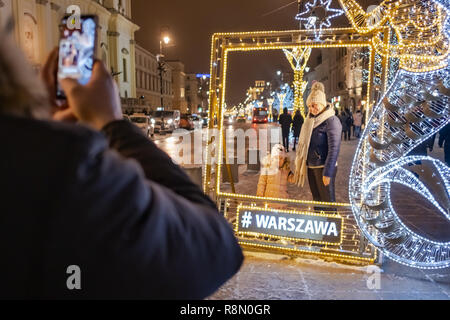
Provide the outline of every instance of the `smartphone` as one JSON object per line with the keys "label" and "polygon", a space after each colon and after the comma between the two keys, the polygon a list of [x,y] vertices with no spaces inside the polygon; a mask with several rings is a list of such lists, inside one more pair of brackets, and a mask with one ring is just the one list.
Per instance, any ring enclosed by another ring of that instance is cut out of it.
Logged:
{"label": "smartphone", "polygon": [[57,99],[62,100],[67,98],[59,83],[61,79],[70,78],[78,80],[80,84],[84,85],[88,83],[91,77],[96,53],[98,17],[94,15],[84,15],[80,17],[79,28],[73,27],[67,23],[69,16],[67,16],[62,19],[60,28],[61,32],[61,37],[59,45],[59,55],[57,79],[57,90],[56,95]]}

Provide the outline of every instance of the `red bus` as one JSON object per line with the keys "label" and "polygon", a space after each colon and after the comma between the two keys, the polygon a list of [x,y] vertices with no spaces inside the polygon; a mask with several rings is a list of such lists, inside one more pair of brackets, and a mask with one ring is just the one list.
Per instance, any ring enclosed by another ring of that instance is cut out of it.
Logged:
{"label": "red bus", "polygon": [[263,107],[260,108],[256,107],[253,110],[253,117],[252,122],[255,123],[268,123],[268,109]]}

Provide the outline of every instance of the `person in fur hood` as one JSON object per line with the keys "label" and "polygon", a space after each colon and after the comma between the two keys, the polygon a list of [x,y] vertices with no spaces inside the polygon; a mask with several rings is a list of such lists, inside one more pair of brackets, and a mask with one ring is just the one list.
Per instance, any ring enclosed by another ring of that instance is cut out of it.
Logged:
{"label": "person in fur hood", "polygon": [[[307,177],[314,201],[323,202],[335,202],[335,181],[337,170],[337,162],[340,150],[342,126],[338,117],[336,117],[334,109],[327,105],[326,97],[323,83],[315,82],[312,86],[311,92],[307,100],[307,105],[309,109],[309,113],[302,127],[296,157],[295,183],[299,186],[303,186]],[[316,208],[316,210],[323,210],[323,208]]]}
{"label": "person in fur hood", "polygon": [[123,120],[120,98],[115,82],[106,66],[100,61],[95,62],[91,79],[87,85],[80,85],[76,79],[63,79],[59,81],[67,97],[67,103],[56,104],[56,85],[58,61],[58,49],[53,50],[42,69],[42,81],[36,74],[15,42],[14,25],[11,18],[5,29],[0,28],[0,135],[2,139],[0,167],[1,220],[0,227],[0,251],[2,255],[0,266],[0,299],[13,300],[104,300],[199,300],[210,296],[239,270],[244,258],[241,249],[230,225],[219,212],[215,202],[208,197],[167,154],[130,122]]}
{"label": "person in fur hood", "polygon": [[277,144],[272,148],[272,152],[262,160],[262,169],[257,188],[257,197],[282,198],[288,199],[287,183],[294,183],[293,174],[291,170],[290,161],[288,156],[285,151],[285,149],[281,144]]}

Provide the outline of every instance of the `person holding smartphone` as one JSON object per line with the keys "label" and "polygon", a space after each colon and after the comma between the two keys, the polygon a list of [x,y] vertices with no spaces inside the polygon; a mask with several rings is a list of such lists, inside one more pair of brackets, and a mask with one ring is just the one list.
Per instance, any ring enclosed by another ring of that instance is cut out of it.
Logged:
{"label": "person holding smartphone", "polygon": [[[117,85],[103,64],[96,60],[87,85],[70,78],[59,79],[59,85],[67,98],[63,104],[57,104],[58,50],[52,51],[42,71],[44,82],[39,81],[11,38],[0,33],[0,135],[4,137],[0,162],[1,217],[0,230],[0,249],[2,256],[0,267],[0,299],[201,299],[210,295],[239,270],[243,260],[242,252],[227,221],[220,215],[214,202],[162,151],[135,126],[123,120]],[[73,283],[72,270],[79,270],[79,278]]]}

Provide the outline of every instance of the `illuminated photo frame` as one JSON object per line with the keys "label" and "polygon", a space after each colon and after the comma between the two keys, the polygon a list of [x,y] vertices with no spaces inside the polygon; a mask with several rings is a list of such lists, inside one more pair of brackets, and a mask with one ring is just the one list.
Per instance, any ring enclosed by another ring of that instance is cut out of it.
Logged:
{"label": "illuminated photo frame", "polygon": [[[311,212],[312,206],[322,206],[331,208],[338,211],[342,215],[345,227],[343,232],[346,243],[351,243],[351,249],[347,250],[338,244],[323,244],[311,242],[306,245],[286,245],[264,240],[261,234],[256,239],[240,232],[236,233],[240,244],[244,247],[259,250],[291,254],[302,254],[318,256],[335,261],[342,261],[348,263],[365,265],[374,263],[378,258],[377,251],[366,240],[359,230],[351,212],[351,205],[347,203],[324,203],[304,200],[271,198],[235,193],[221,192],[222,161],[226,144],[224,130],[224,115],[229,54],[234,52],[278,50],[309,47],[311,48],[368,47],[370,52],[367,96],[365,98],[367,108],[366,117],[366,124],[371,114],[373,107],[387,88],[390,76],[389,72],[390,58],[375,54],[372,39],[373,33],[359,34],[355,29],[349,28],[322,29],[321,41],[317,40],[313,30],[271,31],[214,34],[212,38],[211,53],[211,72],[209,97],[210,101],[209,114],[209,129],[215,129],[219,132],[217,136],[211,135],[212,130],[208,131],[205,159],[204,178],[203,184],[204,192],[213,198],[217,203],[220,210],[236,229],[239,207],[257,207],[277,211],[275,207],[280,206],[290,211]],[[390,32],[388,28],[384,28],[386,43],[390,37]],[[315,213],[320,216],[327,216],[324,212]],[[213,163],[212,157],[217,158],[217,163]]]}
{"label": "illuminated photo frame", "polygon": [[[336,48],[365,47],[369,48],[370,56],[369,73],[372,78],[374,71],[375,55],[371,35],[359,35],[353,28],[323,29],[324,41],[317,41],[312,30],[279,31],[217,34],[213,36],[211,64],[210,113],[210,129],[216,122],[220,134],[218,141],[214,141],[214,147],[218,146],[217,162],[214,175],[214,184],[211,180],[212,174],[210,159],[210,144],[208,144],[204,186],[205,192],[209,194],[214,191],[214,197],[225,197],[250,200],[264,200],[270,202],[277,202],[294,203],[308,205],[323,205],[334,208],[350,207],[350,203],[325,203],[305,200],[270,198],[244,194],[224,192],[221,189],[221,184],[224,149],[224,110],[227,85],[228,63],[229,54],[235,52],[249,52],[304,48]],[[364,100],[368,106],[373,105],[374,92],[369,79],[367,94]],[[382,74],[383,82],[386,82],[387,74]],[[290,41],[286,41],[287,35]],[[389,62],[383,61],[384,65]],[[369,112],[365,115],[369,117]]]}

